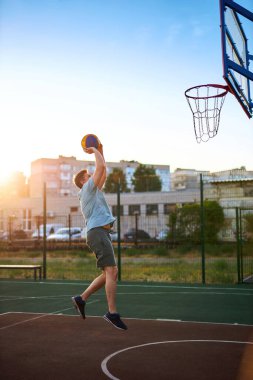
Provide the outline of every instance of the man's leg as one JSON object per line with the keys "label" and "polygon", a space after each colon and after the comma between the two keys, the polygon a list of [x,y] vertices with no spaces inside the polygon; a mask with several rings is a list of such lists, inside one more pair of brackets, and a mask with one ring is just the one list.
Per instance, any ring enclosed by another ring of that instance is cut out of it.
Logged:
{"label": "man's leg", "polygon": [[93,280],[93,281],[88,287],[81,295],[82,299],[85,301],[95,292],[104,286],[106,281],[106,277],[104,271],[102,274]]}
{"label": "man's leg", "polygon": [[116,307],[116,296],[117,282],[117,278],[118,270],[116,266],[109,266],[104,268],[105,280],[105,288],[108,306],[108,309],[110,313],[115,313],[117,312]]}
{"label": "man's leg", "polygon": [[117,278],[118,268],[115,266],[108,267],[110,266],[104,268],[106,279],[105,287],[109,311],[104,315],[104,319],[111,323],[113,326],[121,330],[127,330],[127,326],[125,324],[121,319],[119,314],[117,313],[116,304],[116,298]]}
{"label": "man's leg", "polygon": [[75,307],[81,316],[85,319],[85,307],[87,299],[95,292],[104,286],[106,278],[104,273],[102,273],[102,274],[93,280],[93,281],[84,292],[80,295],[73,297],[72,296],[72,301]]}

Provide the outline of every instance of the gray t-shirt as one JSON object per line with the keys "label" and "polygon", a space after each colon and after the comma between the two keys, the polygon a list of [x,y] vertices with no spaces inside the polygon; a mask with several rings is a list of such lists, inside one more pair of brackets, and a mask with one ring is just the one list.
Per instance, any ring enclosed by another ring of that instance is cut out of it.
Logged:
{"label": "gray t-shirt", "polygon": [[105,199],[103,192],[95,185],[92,177],[83,185],[82,189],[78,193],[81,209],[82,213],[84,217],[87,229],[87,233],[91,229],[96,227],[100,227],[111,223],[115,221],[115,219],[112,214],[110,209]]}

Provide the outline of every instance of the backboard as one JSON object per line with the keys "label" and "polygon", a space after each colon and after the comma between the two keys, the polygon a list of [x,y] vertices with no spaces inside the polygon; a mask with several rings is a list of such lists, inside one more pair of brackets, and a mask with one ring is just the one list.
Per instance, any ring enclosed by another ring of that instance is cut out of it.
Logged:
{"label": "backboard", "polygon": [[250,119],[253,115],[253,104],[251,98],[251,89],[253,92],[253,13],[232,0],[220,0],[221,37],[222,47],[223,69],[223,76],[230,90],[236,97],[241,106]]}

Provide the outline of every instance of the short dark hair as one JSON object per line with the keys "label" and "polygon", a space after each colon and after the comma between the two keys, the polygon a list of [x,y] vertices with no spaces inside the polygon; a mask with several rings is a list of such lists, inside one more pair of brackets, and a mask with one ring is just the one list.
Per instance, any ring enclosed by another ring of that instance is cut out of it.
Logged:
{"label": "short dark hair", "polygon": [[82,187],[82,182],[81,184],[80,180],[84,175],[84,174],[88,172],[86,171],[88,170],[84,169],[80,171],[74,176],[73,181],[76,186],[81,189]]}

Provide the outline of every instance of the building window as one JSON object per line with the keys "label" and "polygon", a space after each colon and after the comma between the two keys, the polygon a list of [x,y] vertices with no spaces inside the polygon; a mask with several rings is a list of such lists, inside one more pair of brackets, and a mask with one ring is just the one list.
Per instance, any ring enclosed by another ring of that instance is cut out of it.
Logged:
{"label": "building window", "polygon": [[172,204],[164,204],[164,214],[167,215],[174,211],[175,211],[176,205]]}
{"label": "building window", "polygon": [[47,189],[57,189],[58,185],[57,182],[53,181],[48,181],[47,184]]}
{"label": "building window", "polygon": [[68,171],[71,170],[71,165],[67,164],[61,164],[60,167],[60,169],[64,171]]}
{"label": "building window", "polygon": [[90,164],[87,166],[87,169],[89,173],[89,174],[93,174],[95,171],[95,166]]}
{"label": "building window", "polygon": [[140,205],[129,205],[129,215],[140,215]]}
{"label": "building window", "polygon": [[60,178],[62,181],[66,180],[70,180],[71,178],[71,173],[67,172],[68,173],[64,172],[61,172],[60,174]]}
{"label": "building window", "polygon": [[61,189],[60,190],[60,195],[63,196],[68,196],[70,194],[70,190],[65,188],[66,189],[63,188]]}
{"label": "building window", "polygon": [[158,213],[158,205],[156,204],[149,204],[147,205],[146,206],[146,215],[157,215]]}
{"label": "building window", "polygon": [[244,188],[244,193],[245,197],[252,197],[253,195],[253,186],[249,186]]}
{"label": "building window", "polygon": [[72,207],[70,207],[70,211],[71,213],[74,212],[78,212],[78,207],[74,206]]}
{"label": "building window", "polygon": [[58,168],[57,165],[44,164],[43,163],[42,172],[53,171],[57,171]]}
{"label": "building window", "polygon": [[[118,210],[117,212],[118,207],[117,205],[113,205],[112,208],[112,212],[113,216],[117,216],[118,214]],[[123,207],[121,204],[120,209],[120,214],[122,217],[123,213]]]}

